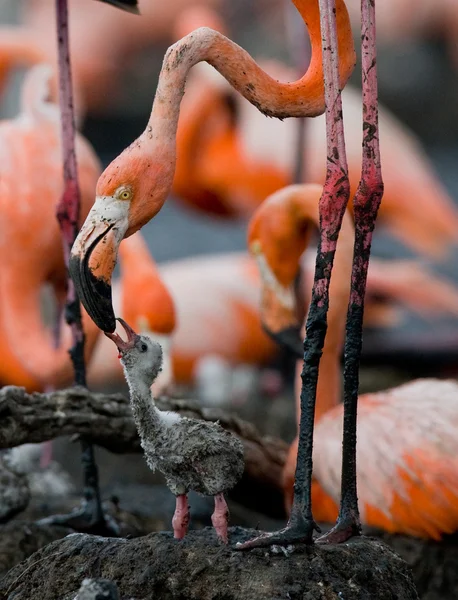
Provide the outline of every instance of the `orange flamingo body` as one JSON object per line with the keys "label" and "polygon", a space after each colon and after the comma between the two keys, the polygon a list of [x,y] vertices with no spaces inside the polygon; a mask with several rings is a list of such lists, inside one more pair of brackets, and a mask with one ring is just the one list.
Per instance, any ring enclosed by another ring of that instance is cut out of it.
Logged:
{"label": "orange flamingo body", "polygon": [[[85,107],[92,112],[107,113],[107,96],[111,105],[122,99],[122,87],[118,83],[129,66],[131,60],[143,50],[153,44],[173,41],[173,27],[177,15],[187,7],[189,0],[174,0],[170,3],[165,3],[159,0],[141,4],[141,18],[111,8],[93,0],[79,0],[72,4],[69,14],[70,29],[72,33],[70,42],[72,61],[72,70],[76,87],[82,96]],[[54,36],[54,4],[48,0],[33,0],[24,5],[23,23],[38,41],[49,62],[54,65],[56,61],[56,50]],[[200,4],[217,7],[220,0],[201,0]]]}
{"label": "orange flamingo body", "polygon": [[[1,214],[0,223],[0,252],[4,258],[0,270],[0,318],[6,359],[2,361],[0,377],[2,381],[39,389],[46,385],[58,386],[70,383],[72,376],[72,366],[67,351],[69,345],[69,330],[64,328],[61,347],[56,349],[51,332],[43,323],[41,298],[44,285],[51,284],[58,306],[62,306],[66,288],[66,277],[61,238],[55,212],[62,189],[61,155],[59,131],[59,113],[55,105],[46,102],[51,69],[41,64],[28,73],[23,90],[23,105],[21,114],[14,119],[0,123],[1,176],[0,181]],[[82,219],[88,214],[100,166],[94,152],[85,140],[79,135],[77,142],[79,169],[82,185]],[[86,314],[87,338],[87,353],[90,354],[98,332]]]}
{"label": "orange flamingo body", "polygon": [[[358,493],[363,523],[389,531],[438,539],[442,534],[454,532],[458,526],[458,482],[454,449],[455,441],[455,425],[458,421],[458,385],[454,382],[434,380],[418,380],[394,389],[361,396],[359,400],[358,425]],[[318,520],[332,522],[336,519],[340,494],[340,468],[343,408],[340,404],[340,359],[345,323],[345,309],[348,303],[354,232],[348,217],[343,223],[338,243],[330,289],[330,303],[328,317],[328,330],[320,366],[317,396],[314,453],[314,480],[312,488],[314,515]],[[310,225],[318,223],[318,202],[321,192],[321,186],[303,185],[288,187],[274,194],[256,211],[250,223],[249,245],[259,265],[263,287],[262,318],[273,329],[295,321],[294,303],[285,302],[307,240]],[[288,510],[291,506],[297,447],[297,438],[290,449],[284,472],[285,498]],[[298,363],[296,386],[297,410],[299,412],[300,367]],[[284,253],[284,239],[291,240],[291,246]]]}

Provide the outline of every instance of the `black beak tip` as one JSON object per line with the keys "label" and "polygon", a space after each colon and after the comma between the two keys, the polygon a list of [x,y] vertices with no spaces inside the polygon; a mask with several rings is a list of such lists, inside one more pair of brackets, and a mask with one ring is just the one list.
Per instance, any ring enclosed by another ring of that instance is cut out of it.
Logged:
{"label": "black beak tip", "polygon": [[89,315],[94,322],[102,331],[112,333],[116,330],[116,321],[113,309],[112,302],[111,285],[101,279],[96,278],[89,269],[85,261],[76,256],[71,255],[69,262],[69,273],[74,283],[77,294],[81,302]]}
{"label": "black beak tip", "polygon": [[301,329],[297,326],[292,326],[276,332],[274,332],[265,327],[265,329],[271,338],[279,345],[298,359],[304,359],[304,350],[303,341],[301,338]]}
{"label": "black beak tip", "polygon": [[139,15],[140,13],[138,5],[138,0],[98,0],[104,3],[112,5],[130,13]]}

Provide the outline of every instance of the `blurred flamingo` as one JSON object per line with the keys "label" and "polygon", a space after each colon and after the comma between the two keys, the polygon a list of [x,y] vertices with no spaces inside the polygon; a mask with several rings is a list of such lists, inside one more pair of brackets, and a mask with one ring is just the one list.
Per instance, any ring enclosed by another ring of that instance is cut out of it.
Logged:
{"label": "blurred flamingo", "polygon": [[[377,31],[381,46],[385,45],[404,44],[413,41],[431,39],[443,39],[447,44],[452,59],[458,69],[458,55],[456,42],[458,29],[458,7],[455,0],[385,0],[377,6]],[[349,0],[348,8],[352,23],[355,30],[359,27],[360,9],[358,0]]]}
{"label": "blurred flamingo", "polygon": [[[456,472],[456,426],[458,422],[458,386],[455,382],[426,379],[412,382],[394,389],[374,394],[365,394],[359,398],[358,427],[358,494],[363,523],[392,532],[438,539],[443,535],[458,529],[458,478]],[[260,206],[252,217],[248,237],[248,244],[257,261],[262,283],[261,319],[275,336],[286,327],[298,328],[296,304],[302,300],[293,293],[292,284],[313,226],[318,226],[318,203],[322,190],[321,186],[307,184],[285,188],[275,193]],[[338,242],[330,291],[327,334],[320,365],[317,394],[316,415],[317,421],[314,438],[314,478],[312,489],[314,516],[321,522],[335,522],[340,496],[340,475],[343,408],[340,404],[341,376],[340,361],[349,295],[354,233],[348,212],[344,219]],[[297,449],[297,437],[291,446],[284,472],[284,486],[287,509],[291,508]],[[296,383],[297,416],[300,414],[300,370],[302,365],[298,363]]]}
{"label": "blurred flamingo", "polygon": [[[258,312],[259,279],[254,262],[247,253],[234,253],[212,257],[198,257],[165,263],[157,267],[143,239],[138,233],[120,243],[121,276],[113,285],[113,302],[116,313],[137,324],[136,328],[162,344],[164,355],[164,368],[154,390],[157,394],[171,390],[172,383],[192,385],[198,363],[205,357],[217,355],[233,366],[242,364],[265,365],[277,355],[277,349],[262,330]],[[123,374],[112,343],[100,336],[88,369],[88,381],[95,386],[123,381]]]}
{"label": "blurred flamingo", "polygon": [[[70,3],[69,24],[71,32],[71,42],[72,70],[76,88],[81,93],[83,106],[92,113],[100,113],[105,115],[116,102],[125,98],[125,89],[119,82],[127,71],[133,58],[146,48],[155,43],[163,44],[173,42],[173,26],[176,16],[189,5],[189,0],[173,0],[173,2],[163,2],[159,0],[150,0],[141,4],[141,16],[127,14],[122,11],[112,10],[93,0],[78,0]],[[54,65],[57,59],[54,32],[54,3],[50,0],[28,0],[24,5],[22,20],[32,39],[36,40],[50,63]],[[217,7],[221,4],[221,0],[199,0],[199,5]],[[128,10],[129,6],[134,7],[135,2],[107,2]]]}
{"label": "blurred flamingo", "polygon": [[22,67],[29,67],[46,61],[47,56],[33,32],[24,27],[16,26],[0,26],[0,92],[3,92],[8,76],[15,68]]}
{"label": "blurred flamingo", "polygon": [[[157,267],[145,243],[138,232],[120,243],[121,276],[113,282],[113,302],[115,313],[131,323],[136,323],[136,329],[151,336],[164,347],[164,369],[155,388],[155,394],[173,390],[173,383],[180,385],[194,385],[200,366],[210,357],[218,357],[220,370],[223,364],[231,370],[243,365],[259,368],[271,364],[278,355],[278,348],[266,334],[262,326],[259,310],[260,278],[254,259],[244,251],[208,256],[198,256],[162,263]],[[412,261],[391,262],[374,259],[370,266],[368,281],[368,294],[365,324],[372,327],[395,326],[403,319],[403,309],[412,310],[427,318],[445,314],[458,316],[458,290],[452,285],[435,277],[424,268]],[[88,381],[90,386],[102,388],[108,385],[120,385],[125,380],[114,346],[105,336],[100,336],[88,367]],[[301,261],[302,275],[301,280],[303,298],[309,298],[313,276],[314,251],[305,252]]]}
{"label": "blurred flamingo", "polygon": [[[23,86],[21,113],[14,119],[0,123],[1,174],[0,253],[4,258],[0,268],[0,326],[3,341],[0,365],[0,378],[3,383],[23,385],[30,390],[39,390],[47,386],[66,386],[72,381],[72,366],[67,349],[70,345],[70,331],[64,325],[61,342],[56,349],[53,333],[43,320],[42,307],[43,288],[48,285],[52,290],[57,306],[57,313],[64,303],[66,288],[66,270],[63,257],[61,236],[55,214],[56,207],[62,191],[61,162],[61,149],[59,133],[59,111],[55,105],[47,101],[52,70],[47,64],[34,67],[28,72]],[[85,218],[92,203],[93,192],[100,167],[97,157],[85,139],[79,135],[77,139],[77,150],[82,188],[81,221]],[[90,355],[99,332],[86,314],[85,319],[87,341],[86,354]]]}
{"label": "blurred flamingo", "polygon": [[[182,106],[177,134],[177,162],[173,190],[177,199],[192,207],[214,215],[247,219],[268,195],[292,182],[296,134],[295,121],[291,119],[282,122],[264,117],[249,103],[233,92],[225,80],[205,65],[200,66],[190,76]],[[384,158],[384,173],[385,191],[380,210],[380,223],[405,244],[416,251],[438,258],[457,240],[458,213],[453,201],[437,177],[428,159],[415,136],[383,107],[380,111],[380,142]],[[361,93],[347,85],[342,94],[351,189],[353,194],[361,169],[361,135],[359,129],[362,114]],[[325,177],[325,123],[323,117],[307,120],[306,127],[303,171],[307,181],[322,183]],[[271,61],[262,63],[266,71],[282,81],[292,76],[292,71],[279,63]]]}

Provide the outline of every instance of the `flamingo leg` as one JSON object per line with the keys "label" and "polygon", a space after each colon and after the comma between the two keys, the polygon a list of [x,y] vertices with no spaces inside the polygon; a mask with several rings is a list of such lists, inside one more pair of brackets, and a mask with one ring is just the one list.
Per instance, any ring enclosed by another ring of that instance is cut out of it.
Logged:
{"label": "flamingo leg", "polygon": [[184,538],[188,530],[189,522],[190,519],[189,508],[186,494],[176,496],[176,507],[174,515],[172,519],[172,524],[174,532],[174,539],[180,539]]}
{"label": "flamingo leg", "polygon": [[326,110],[327,152],[327,170],[325,183],[319,205],[320,225],[320,236],[317,253],[312,297],[306,324],[306,337],[304,343],[304,364],[302,372],[301,409],[297,460],[293,501],[289,522],[284,530],[265,534],[241,544],[237,544],[235,548],[240,550],[273,545],[287,545],[300,542],[312,544],[314,530],[320,531],[313,519],[311,501],[313,434],[318,371],[327,329],[327,318],[330,280],[338,237],[350,194],[343,125],[342,103],[339,83],[337,41],[335,17],[335,0],[320,0],[320,15],[321,23]]}
{"label": "flamingo leg", "polygon": [[[62,233],[65,263],[67,267],[71,248],[78,232],[78,222],[80,206],[80,191],[78,182],[75,146],[75,128],[69,47],[68,14],[67,0],[56,0],[56,9],[58,40],[60,102],[62,129],[62,142],[64,161],[64,192],[57,209],[57,217]],[[118,535],[118,527],[104,516],[99,488],[98,473],[92,444],[83,438],[81,442],[84,477],[84,502],[80,509],[68,515],[57,515],[40,520],[41,523],[66,525],[80,531],[109,535]],[[65,312],[66,321],[72,329],[73,345],[69,352],[75,368],[75,384],[86,386],[86,377],[84,359],[84,333],[82,328],[80,303],[72,280],[68,278],[68,284]]]}
{"label": "flamingo leg", "polygon": [[228,544],[228,524],[229,510],[223,493],[219,494],[215,495],[214,500],[215,504],[215,508],[211,518],[213,526],[215,529],[218,537],[223,543]]}
{"label": "flamingo leg", "polygon": [[356,478],[356,433],[360,359],[362,346],[362,336],[365,293],[372,238],[378,211],[383,194],[378,129],[378,107],[376,57],[375,4],[374,0],[361,0],[362,24],[362,73],[363,95],[363,150],[361,179],[354,200],[355,238],[349,306],[347,316],[345,349],[344,354],[344,409],[341,496],[339,515],[335,527],[327,534],[318,539],[319,543],[340,543],[355,535],[360,535],[361,529],[358,506]]}

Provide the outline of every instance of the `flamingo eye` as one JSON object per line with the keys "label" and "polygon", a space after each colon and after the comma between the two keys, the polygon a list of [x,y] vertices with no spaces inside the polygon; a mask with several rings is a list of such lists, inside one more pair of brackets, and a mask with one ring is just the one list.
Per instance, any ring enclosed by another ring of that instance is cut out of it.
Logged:
{"label": "flamingo eye", "polygon": [[142,343],[140,347],[140,351],[143,353],[145,353],[147,350],[148,349],[146,344]]}
{"label": "flamingo eye", "polygon": [[132,190],[128,187],[122,187],[117,190],[116,195],[117,199],[125,201],[131,200],[133,193],[132,195]]}

